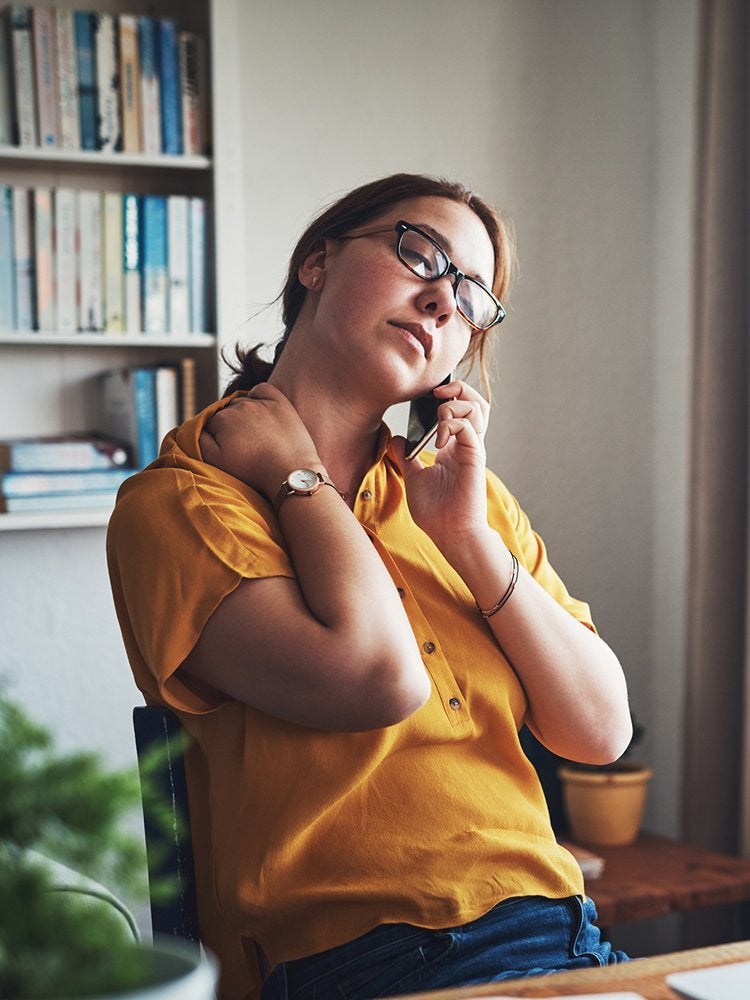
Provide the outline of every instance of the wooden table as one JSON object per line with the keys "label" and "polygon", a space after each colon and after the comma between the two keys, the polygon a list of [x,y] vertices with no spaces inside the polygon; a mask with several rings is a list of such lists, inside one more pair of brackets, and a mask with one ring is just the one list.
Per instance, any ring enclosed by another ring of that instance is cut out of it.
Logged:
{"label": "wooden table", "polygon": [[[606,860],[604,872],[600,878],[586,881],[586,890],[596,904],[601,926],[608,927],[654,917],[677,911],[689,911],[699,908],[750,901],[750,861],[690,846],[667,838],[644,834],[631,846],[613,848],[591,848]],[[746,920],[742,935],[750,938],[750,923]]]}
{"label": "wooden table", "polygon": [[671,973],[750,960],[750,940],[706,948],[674,953],[627,962],[619,965],[511,980],[487,985],[426,992],[412,995],[413,1000],[460,1000],[477,997],[507,997],[538,998],[624,991],[631,991],[642,996],[647,1000],[677,1000],[677,994],[665,984],[665,976]]}

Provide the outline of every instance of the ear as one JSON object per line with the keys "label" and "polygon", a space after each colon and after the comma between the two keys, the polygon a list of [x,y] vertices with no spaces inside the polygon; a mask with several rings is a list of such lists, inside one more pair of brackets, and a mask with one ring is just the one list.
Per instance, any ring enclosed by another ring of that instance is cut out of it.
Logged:
{"label": "ear", "polygon": [[313,290],[320,290],[325,276],[326,250],[325,246],[319,246],[308,254],[299,269],[298,274],[299,281],[305,288]]}

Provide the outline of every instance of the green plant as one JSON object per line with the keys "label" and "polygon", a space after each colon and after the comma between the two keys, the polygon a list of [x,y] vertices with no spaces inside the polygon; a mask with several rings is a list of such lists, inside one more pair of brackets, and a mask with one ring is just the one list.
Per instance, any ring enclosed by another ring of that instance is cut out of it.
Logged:
{"label": "green plant", "polygon": [[9,998],[78,997],[135,988],[152,981],[151,952],[138,946],[131,935],[113,933],[112,924],[84,907],[65,905],[65,894],[54,890],[54,878],[46,857],[63,863],[134,898],[147,894],[141,843],[123,831],[129,816],[140,805],[139,780],[134,770],[108,771],[94,753],[56,754],[48,731],[30,720],[18,706],[0,696],[0,944],[0,996]]}

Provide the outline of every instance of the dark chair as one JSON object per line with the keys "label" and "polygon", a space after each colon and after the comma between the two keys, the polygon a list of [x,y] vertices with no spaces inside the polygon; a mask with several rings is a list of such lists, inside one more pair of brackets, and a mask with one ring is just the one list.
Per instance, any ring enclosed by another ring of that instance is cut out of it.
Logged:
{"label": "dark chair", "polygon": [[133,722],[141,783],[153,934],[186,939],[196,943],[200,941],[198,921],[194,864],[191,838],[186,776],[183,758],[185,739],[179,720],[170,709],[140,706],[133,709]]}

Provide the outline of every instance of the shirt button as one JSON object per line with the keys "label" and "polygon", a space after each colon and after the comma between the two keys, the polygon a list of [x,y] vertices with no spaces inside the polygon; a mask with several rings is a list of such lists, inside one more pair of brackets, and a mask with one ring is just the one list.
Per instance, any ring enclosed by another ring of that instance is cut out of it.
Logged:
{"label": "shirt button", "polygon": [[402,600],[405,596],[405,591],[402,587],[397,587],[397,592]]}
{"label": "shirt button", "polygon": [[362,500],[371,500],[373,495],[371,491],[366,489],[361,492],[360,496]]}
{"label": "shirt button", "polygon": [[428,642],[423,643],[423,649],[427,654],[431,654],[435,651],[436,647],[434,643],[428,641]]}
{"label": "shirt button", "polygon": [[461,702],[460,698],[452,697],[449,702],[450,708],[454,710],[454,711],[458,711],[461,707]]}

